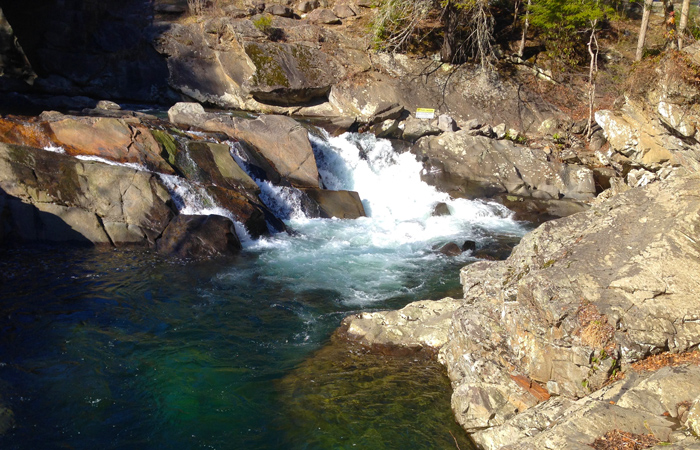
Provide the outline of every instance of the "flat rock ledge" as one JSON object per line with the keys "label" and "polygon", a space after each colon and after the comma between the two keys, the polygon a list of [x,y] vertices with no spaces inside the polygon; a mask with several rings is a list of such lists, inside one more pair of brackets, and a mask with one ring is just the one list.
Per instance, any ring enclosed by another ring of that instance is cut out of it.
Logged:
{"label": "flat rock ledge", "polygon": [[[397,311],[362,313],[346,318],[340,331],[349,339],[382,351],[427,351],[445,365],[453,386],[452,407],[455,417],[480,449],[584,449],[611,429],[639,434],[653,434],[669,448],[700,448],[694,419],[686,417],[679,407],[693,405],[700,414],[700,367],[667,367],[651,373],[637,374],[630,369],[633,363],[662,352],[678,353],[697,350],[700,339],[700,174],[674,177],[595,202],[590,210],[546,223],[526,235],[506,261],[480,261],[463,268],[460,275],[465,298],[414,302]],[[618,372],[626,373],[624,379],[611,383],[611,377]]]}
{"label": "flat rock ledge", "polygon": [[347,317],[341,324],[340,333],[350,340],[356,341],[368,347],[378,350],[397,352],[417,352],[424,351],[430,354],[434,354],[448,342],[448,329],[455,311],[463,304],[463,300],[448,298],[437,301],[426,300],[411,303],[398,311],[365,312]]}

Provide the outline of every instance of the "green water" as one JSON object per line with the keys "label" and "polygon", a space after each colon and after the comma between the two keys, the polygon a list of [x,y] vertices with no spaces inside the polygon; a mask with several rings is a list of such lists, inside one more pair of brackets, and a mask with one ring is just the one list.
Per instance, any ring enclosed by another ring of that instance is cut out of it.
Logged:
{"label": "green water", "polygon": [[[346,303],[333,286],[304,285],[281,274],[267,276],[264,252],[246,252],[236,260],[223,263],[196,263],[171,260],[147,252],[53,247],[36,247],[2,251],[0,262],[0,403],[13,411],[15,428],[0,436],[1,449],[322,449],[349,448],[394,449],[434,449],[471,447],[467,438],[451,418],[449,383],[442,368],[432,362],[410,358],[370,355],[342,343],[331,344],[329,339],[343,317],[361,306]],[[422,285],[363,308],[394,308],[413,300],[459,293],[456,272],[465,261],[442,261],[434,273],[415,267],[404,280],[427,276]]]}

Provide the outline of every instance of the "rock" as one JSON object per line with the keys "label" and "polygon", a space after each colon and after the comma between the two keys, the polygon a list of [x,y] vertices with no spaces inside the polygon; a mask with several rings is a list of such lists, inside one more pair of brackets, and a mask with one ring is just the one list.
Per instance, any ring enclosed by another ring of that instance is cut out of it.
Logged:
{"label": "rock", "polygon": [[241,244],[235,232],[232,221],[226,217],[213,215],[205,216],[197,216],[179,215],[173,219],[163,233],[162,237],[158,239],[156,246],[158,252],[177,256],[183,258],[210,258],[235,255],[241,250]]}
{"label": "rock", "polygon": [[459,128],[456,123],[454,119],[448,115],[442,113],[437,120],[437,128],[444,132],[453,132],[458,130]]}
{"label": "rock", "polygon": [[413,117],[409,117],[404,122],[404,126],[402,138],[410,142],[415,142],[422,137],[430,135],[438,135],[442,131],[438,128],[433,126],[428,120],[422,119],[417,119]]}
{"label": "rock", "polygon": [[351,5],[345,4],[335,4],[337,5],[333,8],[333,12],[338,18],[342,19],[356,16],[357,12]]}
{"label": "rock", "polygon": [[462,251],[468,251],[475,252],[476,250],[476,242],[471,240],[466,240],[463,244],[461,248]]}
{"label": "rock", "polygon": [[66,116],[60,120],[48,122],[48,127],[55,137],[56,143],[64,148],[67,154],[72,155],[95,156],[122,163],[133,163],[154,171],[173,174],[173,169],[160,157],[160,147],[148,129],[136,121],[128,123],[126,119],[79,117]]}
{"label": "rock", "polygon": [[390,120],[395,120],[402,119],[405,113],[407,115],[406,111],[401,105],[394,103],[379,103],[375,111],[369,119],[368,122],[372,124],[383,122]]}
{"label": "rock", "polygon": [[148,172],[96,162],[82,161],[67,155],[26,147],[0,144],[0,202],[5,224],[2,231],[17,241],[76,241],[85,243],[111,245],[152,245],[165,228],[173,216],[171,197],[156,175]]}
{"label": "rock", "polygon": [[248,91],[256,100],[273,104],[288,105],[304,104],[312,100],[326,96],[332,87],[345,73],[340,63],[328,55],[308,45],[279,43],[262,43],[250,42],[245,44],[245,52],[255,68],[254,74],[243,83],[242,87]]}
{"label": "rock", "polygon": [[[700,381],[700,368],[695,366],[677,368],[665,367],[655,372],[640,373],[628,372],[625,378],[578,401],[556,398],[514,417],[505,424],[473,435],[475,441],[485,449],[526,450],[535,448],[552,449],[589,449],[593,441],[616,429],[635,434],[652,434],[661,441],[669,442],[677,425],[676,406],[697,395],[700,391],[694,381]],[[681,448],[693,448],[700,444],[696,438],[690,438]]]}
{"label": "rock", "polygon": [[490,125],[484,125],[483,127],[477,130],[475,130],[476,132],[472,135],[479,136],[484,136],[488,138],[492,138],[496,137],[496,135]]}
{"label": "rock", "polygon": [[307,188],[302,190],[307,195],[319,205],[320,211],[320,217],[328,218],[353,219],[366,216],[365,209],[357,192],[351,191],[339,191],[316,189]]}
{"label": "rock", "polygon": [[443,254],[447,256],[458,256],[462,253],[462,249],[457,244],[453,242],[449,242],[441,247],[438,251]]}
{"label": "rock", "polygon": [[332,11],[326,8],[319,8],[310,12],[307,16],[307,20],[312,23],[323,24],[329,25],[340,24],[341,22],[340,18]]}
{"label": "rock", "polygon": [[700,255],[684,242],[685,236],[697,234],[694,218],[700,211],[700,202],[685,196],[700,189],[700,175],[675,178],[628,191],[612,199],[595,204],[589,211],[547,223],[526,235],[506,262],[478,262],[462,269],[461,278],[468,306],[455,311],[448,342],[440,351],[440,358],[447,367],[454,386],[453,407],[458,421],[471,433],[504,424],[516,413],[532,407],[540,401],[511,378],[522,375],[566,397],[580,398],[601,387],[617,363],[623,367],[646,356],[669,348],[674,352],[684,351],[700,343],[699,325],[684,318],[696,316],[695,275],[700,269]]}
{"label": "rock", "polygon": [[687,413],[687,417],[685,421],[682,421],[683,425],[685,426],[695,434],[695,436],[700,436],[700,397],[694,400],[690,408]]}
{"label": "rock", "polygon": [[292,9],[287,6],[279,4],[273,4],[267,6],[265,10],[267,13],[275,16],[286,17],[293,17],[294,14]]}
{"label": "rock", "polygon": [[471,119],[465,123],[464,129],[469,130],[476,130],[482,127],[482,123],[477,119]]}
{"label": "rock", "polygon": [[121,106],[118,104],[114,102],[107,100],[102,100],[97,103],[96,108],[96,109],[101,110],[113,111],[117,111],[121,110]]}
{"label": "rock", "polygon": [[447,204],[443,202],[440,202],[434,207],[432,215],[435,216],[447,216],[451,215],[451,212]]}
{"label": "rock", "polygon": [[454,196],[471,198],[480,197],[488,197],[503,193],[547,199],[557,199],[561,198],[578,199],[594,198],[595,186],[591,170],[581,166],[572,166],[548,161],[546,155],[541,150],[524,147],[506,140],[497,141],[482,137],[470,136],[468,131],[462,130],[454,133],[445,133],[439,136],[431,136],[420,139],[411,151],[423,160],[425,169],[422,175],[423,180]]}
{"label": "rock", "polygon": [[396,139],[401,138],[402,134],[402,130],[400,128],[400,123],[398,120],[390,119],[385,121],[371,126],[370,130],[376,137],[381,138],[391,138]]}
{"label": "rock", "polygon": [[505,123],[502,123],[493,128],[493,132],[495,135],[496,139],[504,139],[507,135],[506,131],[506,127]]}
{"label": "rock", "polygon": [[249,163],[255,166],[264,173],[266,177],[274,183],[279,185],[283,181],[297,187],[319,187],[319,177],[316,163],[306,129],[294,120],[288,117],[271,115],[263,115],[254,120],[246,119],[225,119],[209,120],[202,126],[207,130],[223,132],[235,139],[239,139],[247,144]]}
{"label": "rock", "polygon": [[[170,74],[169,82],[175,88],[199,102],[211,103],[221,107],[254,110],[269,112],[290,112],[289,107],[305,105],[319,99],[325,99],[331,86],[347,74],[337,59],[307,42],[318,40],[318,31],[311,29],[295,43],[291,36],[287,42],[272,42],[260,40],[267,35],[255,27],[251,20],[237,20],[224,17],[218,17],[206,21],[203,28],[198,24],[174,25],[158,39],[157,50],[166,55]],[[296,32],[297,28],[285,29],[288,33]],[[345,57],[345,52],[336,52],[340,57]]]}
{"label": "rock", "polygon": [[554,118],[548,118],[543,121],[538,128],[537,132],[542,135],[551,135],[555,134],[559,127],[559,121]]}
{"label": "rock", "polygon": [[428,300],[411,303],[399,311],[367,312],[349,316],[342,321],[340,332],[349,339],[356,341],[373,348],[392,347],[398,347],[415,351],[425,349],[433,352],[443,346],[448,339],[447,330],[453,312],[462,304],[461,300],[448,298],[437,301]]}
{"label": "rock", "polygon": [[[649,117],[643,105],[630,99],[619,111],[611,111],[605,110],[596,112],[596,121],[601,127],[613,151],[625,157],[627,166],[640,166],[651,171],[657,171],[664,163],[669,162],[674,165],[682,165],[694,171],[700,170],[700,146],[686,142],[669,133],[656,117]],[[670,119],[665,119],[679,126],[678,134],[683,134],[684,126]],[[661,102],[658,107],[670,114],[671,109],[663,109],[667,107]]]}
{"label": "rock", "polygon": [[319,3],[318,0],[306,0],[300,2],[296,5],[295,9],[301,13],[306,13],[310,12],[319,7]]}
{"label": "rock", "polygon": [[657,180],[658,178],[656,174],[643,169],[636,169],[630,171],[627,176],[627,184],[631,187],[640,187],[645,186],[650,183]]}
{"label": "rock", "polygon": [[180,167],[189,179],[202,183],[211,184],[230,189],[245,189],[255,193],[259,192],[259,187],[251,177],[235,162],[230,153],[229,145],[200,141],[189,141],[187,145],[187,155],[195,164],[191,169]]}
{"label": "rock", "polygon": [[190,102],[179,102],[168,109],[168,117],[171,123],[179,125],[201,127],[208,117],[208,116],[201,104]]}
{"label": "rock", "polygon": [[67,90],[44,91],[40,82],[36,87],[38,92],[53,95],[79,95],[107,99],[119,98],[161,104],[168,103],[172,101],[167,85],[168,72],[165,63],[152,46],[153,28],[153,3],[136,0],[115,1],[107,0],[92,8],[76,3],[44,2],[40,0],[32,0],[22,3],[3,4],[3,10],[11,24],[17,38],[36,72],[44,76],[55,75],[66,81]]}

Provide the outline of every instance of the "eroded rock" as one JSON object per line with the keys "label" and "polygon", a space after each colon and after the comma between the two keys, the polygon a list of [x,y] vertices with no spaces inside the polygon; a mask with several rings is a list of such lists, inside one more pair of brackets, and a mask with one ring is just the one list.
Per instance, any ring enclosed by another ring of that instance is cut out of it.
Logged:
{"label": "eroded rock", "polygon": [[423,159],[425,171],[422,175],[423,180],[453,195],[472,198],[477,197],[489,197],[504,193],[533,197],[543,199],[589,199],[594,197],[596,190],[592,171],[586,167],[571,165],[548,161],[547,156],[542,150],[524,147],[505,140],[498,141],[479,136],[472,136],[466,130],[421,138],[411,151]]}

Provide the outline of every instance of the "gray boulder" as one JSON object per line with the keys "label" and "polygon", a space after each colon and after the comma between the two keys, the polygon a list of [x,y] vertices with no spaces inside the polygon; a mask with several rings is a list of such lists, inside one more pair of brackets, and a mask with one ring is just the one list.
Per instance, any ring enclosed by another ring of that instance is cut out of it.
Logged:
{"label": "gray boulder", "polygon": [[149,172],[96,162],[82,161],[70,156],[34,148],[0,144],[0,207],[4,223],[2,230],[5,236],[10,236],[17,240],[75,241],[94,244],[115,245],[153,245],[173,216],[171,197],[156,175]]}
{"label": "gray boulder", "polygon": [[366,216],[365,210],[358,193],[353,191],[339,191],[305,188],[302,191],[317,203],[319,208],[319,217],[327,218],[354,219]]}
{"label": "gray boulder", "polygon": [[246,144],[247,154],[250,163],[265,173],[265,177],[276,184],[287,183],[297,187],[319,187],[319,177],[316,163],[306,129],[290,117],[271,115],[262,115],[255,120],[247,119],[215,118],[210,119],[202,126],[206,129],[223,132],[232,138],[241,140]]}
{"label": "gray boulder", "polygon": [[305,0],[300,2],[296,5],[295,9],[301,13],[306,13],[310,12],[319,7],[319,3],[318,0]]}
{"label": "gray boulder", "polygon": [[440,129],[432,125],[429,120],[421,119],[417,119],[413,117],[410,117],[404,121],[403,138],[404,139],[410,142],[415,142],[422,137],[432,135],[437,135],[441,133]]}
{"label": "gray boulder", "polygon": [[470,136],[467,130],[421,138],[411,151],[424,161],[425,170],[423,176],[424,180],[455,196],[468,197],[488,197],[503,193],[546,199],[588,199],[595,197],[595,186],[592,171],[582,166],[567,165],[548,161],[546,154],[541,150],[524,147],[505,140],[498,141],[479,136]]}
{"label": "gray boulder", "polygon": [[341,22],[340,18],[332,11],[326,8],[321,8],[311,11],[307,16],[307,20],[312,23],[329,25],[340,24]]}
{"label": "gray boulder", "polygon": [[206,120],[208,116],[201,104],[192,102],[179,102],[168,109],[168,117],[171,123],[179,125],[201,127]]}

